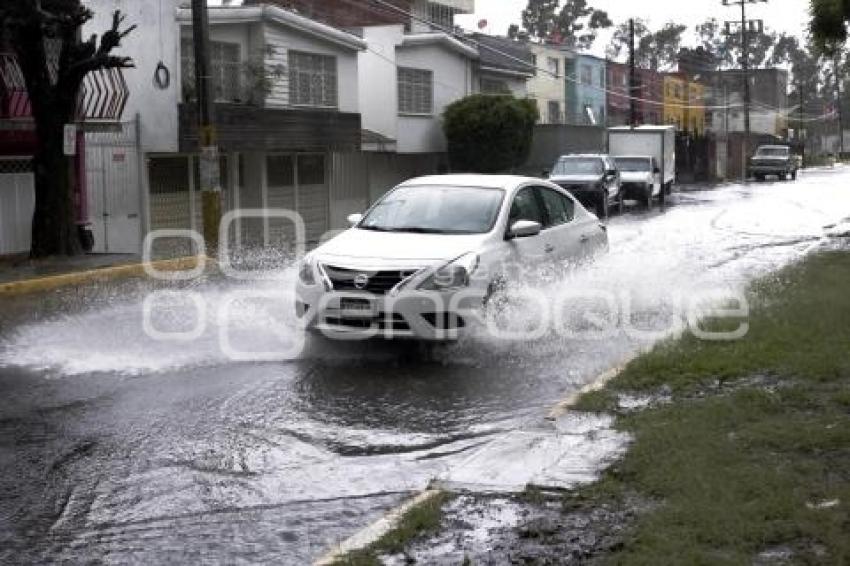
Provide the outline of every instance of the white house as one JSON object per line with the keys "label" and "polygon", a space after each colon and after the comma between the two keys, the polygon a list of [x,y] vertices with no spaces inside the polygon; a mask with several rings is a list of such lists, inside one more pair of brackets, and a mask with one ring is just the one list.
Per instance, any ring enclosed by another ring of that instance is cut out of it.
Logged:
{"label": "white house", "polygon": [[[275,5],[210,8],[211,67],[222,170],[222,186],[226,208],[283,208],[298,211],[306,222],[308,239],[316,241],[333,226],[339,226],[346,211],[333,211],[330,182],[334,152],[359,150],[361,136],[360,101],[358,89],[358,54],[366,49],[366,42],[357,36],[301,16]],[[140,26],[122,44],[122,52],[133,57],[137,68],[126,72],[131,94],[126,116],[138,115],[139,196],[134,216],[140,225],[135,248],[140,249],[140,236],[154,229],[201,229],[198,183],[198,146],[190,11],[181,0],[159,0],[145,3],[127,0],[90,0],[89,4],[97,15],[86,33],[106,30],[113,10],[119,8],[127,14],[127,23]],[[262,245],[275,245],[275,239],[290,231],[265,218],[239,224],[235,240]],[[107,178],[120,162],[107,158]],[[115,211],[107,211],[106,222],[117,223]]]}
{"label": "white house", "polygon": [[366,27],[362,32],[369,49],[360,53],[360,88],[361,110],[364,129],[379,135],[383,142],[364,145],[364,150],[395,151],[402,153],[438,153],[446,151],[446,142],[442,129],[442,113],[449,104],[474,92],[473,72],[478,53],[473,47],[441,32],[406,33],[402,25]]}

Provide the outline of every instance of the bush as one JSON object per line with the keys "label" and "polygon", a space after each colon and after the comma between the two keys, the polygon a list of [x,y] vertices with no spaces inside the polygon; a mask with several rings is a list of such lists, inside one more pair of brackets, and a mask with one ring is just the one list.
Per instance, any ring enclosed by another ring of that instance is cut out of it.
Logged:
{"label": "bush", "polygon": [[539,116],[536,105],[533,100],[515,98],[509,95],[479,95],[464,98],[447,107],[444,114],[444,129],[448,142],[448,151],[452,169],[456,171],[482,173],[495,173],[513,170],[526,162],[530,153],[534,128]]}

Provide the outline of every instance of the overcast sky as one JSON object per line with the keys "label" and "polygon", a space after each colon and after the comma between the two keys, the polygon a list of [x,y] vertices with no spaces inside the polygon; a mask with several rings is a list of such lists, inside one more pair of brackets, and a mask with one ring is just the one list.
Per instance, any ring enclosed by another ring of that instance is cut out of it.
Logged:
{"label": "overcast sky", "polygon": [[[740,9],[736,7],[724,7],[721,0],[589,0],[589,4],[598,9],[607,11],[616,24],[633,17],[649,20],[652,30],[671,20],[685,24],[692,28],[699,23],[713,17],[719,20],[740,19]],[[772,0],[768,3],[748,4],[748,18],[764,20],[766,26],[772,29],[802,36],[807,26],[809,0]],[[503,35],[511,23],[521,24],[521,13],[527,4],[527,0],[476,0],[476,14],[459,17],[458,24],[473,30],[481,19],[487,19],[489,26],[485,33]],[[593,52],[602,55],[610,37],[606,34],[597,39]]]}

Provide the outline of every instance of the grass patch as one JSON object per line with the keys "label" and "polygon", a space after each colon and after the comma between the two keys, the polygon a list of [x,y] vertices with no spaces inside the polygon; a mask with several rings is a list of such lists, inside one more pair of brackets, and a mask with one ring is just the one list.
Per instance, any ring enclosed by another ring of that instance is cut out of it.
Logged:
{"label": "grass patch", "polygon": [[[607,472],[599,483],[578,491],[588,499],[636,495],[659,503],[637,519],[623,548],[602,559],[613,564],[752,564],[762,552],[778,549],[790,552],[794,564],[850,564],[850,291],[850,254],[835,252],[816,255],[752,286],[750,331],[744,339],[727,343],[702,342],[691,336],[667,342],[631,363],[605,390],[584,396],[578,404],[582,411],[615,411],[619,394],[651,394],[663,388],[672,393],[672,402],[642,411],[618,414],[617,426],[633,434],[635,441],[623,460]],[[709,394],[719,382],[731,383],[766,374],[782,385],[769,388],[753,383],[727,388],[722,395]]]}
{"label": "grass patch", "polygon": [[435,531],[439,528],[444,515],[443,508],[454,496],[446,492],[439,492],[422,503],[410,509],[401,518],[396,527],[367,548],[349,553],[335,563],[339,566],[378,566],[382,565],[379,556],[403,552],[406,546],[417,537]]}

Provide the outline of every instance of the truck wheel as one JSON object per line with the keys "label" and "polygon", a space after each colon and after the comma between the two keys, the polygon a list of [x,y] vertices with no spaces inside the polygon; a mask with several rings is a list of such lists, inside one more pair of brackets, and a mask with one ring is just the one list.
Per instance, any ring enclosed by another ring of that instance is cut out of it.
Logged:
{"label": "truck wheel", "polygon": [[666,187],[663,184],[659,193],[659,202],[662,207],[666,205],[667,195]]}
{"label": "truck wheel", "polygon": [[609,204],[607,191],[602,190],[598,196],[597,209],[598,215],[600,219],[607,219],[609,216]]}
{"label": "truck wheel", "polygon": [[797,170],[793,170],[791,174],[791,179],[794,181],[798,180],[797,179]]}
{"label": "truck wheel", "polygon": [[648,186],[645,190],[644,199],[644,203],[647,211],[652,210],[653,206],[653,200],[652,187]]}
{"label": "truck wheel", "polygon": [[624,215],[624,191],[621,189],[618,195],[616,203],[616,210],[619,215]]}

